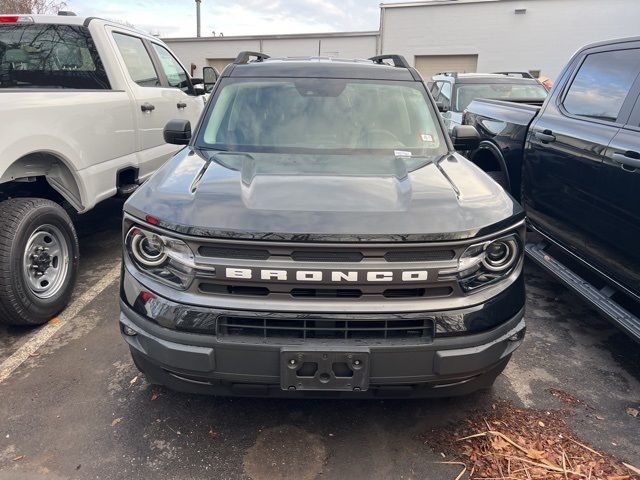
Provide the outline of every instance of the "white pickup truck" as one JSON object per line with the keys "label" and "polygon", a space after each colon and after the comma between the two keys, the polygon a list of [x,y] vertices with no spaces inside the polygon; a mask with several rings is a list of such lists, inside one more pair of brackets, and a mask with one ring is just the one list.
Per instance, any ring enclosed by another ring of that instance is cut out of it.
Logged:
{"label": "white pickup truck", "polygon": [[196,86],[186,70],[162,41],[139,31],[107,20],[72,16],[0,15],[0,323],[31,325],[44,323],[62,310],[69,301],[77,275],[79,254],[77,236],[68,212],[84,213],[100,202],[117,194],[129,194],[181,147],[164,143],[163,128],[170,119],[188,119],[194,125],[203,110],[205,88]]}

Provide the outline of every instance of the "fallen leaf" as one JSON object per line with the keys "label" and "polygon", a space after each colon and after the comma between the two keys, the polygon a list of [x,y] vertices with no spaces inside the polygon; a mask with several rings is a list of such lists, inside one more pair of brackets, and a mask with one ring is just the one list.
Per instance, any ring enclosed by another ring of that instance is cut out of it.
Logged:
{"label": "fallen leaf", "polygon": [[138,376],[136,376],[130,381],[130,385],[132,385],[137,382],[138,378]]}
{"label": "fallen leaf", "polygon": [[539,420],[538,425],[541,427],[545,427],[545,426],[544,422],[540,421]]}
{"label": "fallen leaf", "polygon": [[604,417],[600,416],[601,415],[596,415],[596,418],[599,420],[604,420]]}
{"label": "fallen leaf", "polygon": [[12,459],[13,461],[17,461],[21,460],[25,458],[25,455],[22,455],[18,456]]}
{"label": "fallen leaf", "polygon": [[116,425],[122,421],[122,418],[118,418],[114,419],[111,423],[111,425],[112,427]]}
{"label": "fallen leaf", "polygon": [[508,447],[509,447],[510,444],[501,437],[497,436],[495,436],[491,439],[491,443],[492,447],[496,450],[503,450]]}
{"label": "fallen leaf", "polygon": [[527,457],[528,457],[534,460],[541,460],[546,458],[546,453],[543,451],[537,450],[533,448],[529,448],[526,453]]}
{"label": "fallen leaf", "polygon": [[40,356],[40,353],[34,352],[33,352],[29,354],[29,357],[36,357]]}
{"label": "fallen leaf", "polygon": [[622,476],[609,476],[608,475],[607,480],[630,480],[630,476],[626,475]]}
{"label": "fallen leaf", "polygon": [[158,399],[160,395],[158,392],[154,391],[152,394],[151,399],[151,401],[154,401]]}
{"label": "fallen leaf", "polygon": [[640,416],[640,412],[638,409],[631,407],[627,407],[625,411],[626,411],[627,414],[633,417],[638,417],[639,414]]}
{"label": "fallen leaf", "polygon": [[219,436],[219,434],[216,430],[215,432],[210,426],[210,429],[208,433],[210,437],[215,438]]}

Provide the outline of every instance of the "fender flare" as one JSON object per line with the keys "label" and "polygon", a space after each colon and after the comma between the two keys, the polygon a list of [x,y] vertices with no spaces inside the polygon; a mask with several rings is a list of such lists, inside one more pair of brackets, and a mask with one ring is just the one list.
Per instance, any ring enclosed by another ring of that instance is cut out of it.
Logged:
{"label": "fender flare", "polygon": [[500,149],[496,144],[492,142],[487,140],[482,140],[477,149],[473,152],[473,156],[470,160],[475,163],[474,159],[478,153],[484,150],[489,151],[494,157],[500,166],[502,172],[504,172],[507,185],[509,191],[511,191],[511,181],[508,168],[506,162],[502,153]]}
{"label": "fender flare", "polygon": [[82,183],[75,172],[63,157],[55,152],[44,150],[33,151],[21,156],[11,163],[2,174],[1,181],[9,182],[19,178],[32,177],[44,177],[48,184],[63,197],[79,212],[84,210],[84,198],[85,194]]}

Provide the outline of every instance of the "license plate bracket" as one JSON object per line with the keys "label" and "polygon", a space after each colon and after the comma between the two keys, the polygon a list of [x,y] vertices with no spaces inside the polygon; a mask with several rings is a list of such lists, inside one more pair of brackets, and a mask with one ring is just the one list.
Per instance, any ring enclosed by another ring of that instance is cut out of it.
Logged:
{"label": "license plate bracket", "polygon": [[297,347],[283,347],[280,354],[281,388],[285,390],[338,391],[365,391],[369,389],[370,366],[368,348],[331,349],[301,349]]}

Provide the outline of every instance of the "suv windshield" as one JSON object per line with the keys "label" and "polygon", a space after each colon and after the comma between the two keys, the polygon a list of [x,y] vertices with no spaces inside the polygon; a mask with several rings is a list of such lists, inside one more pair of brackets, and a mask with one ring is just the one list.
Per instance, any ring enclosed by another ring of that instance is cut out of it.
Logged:
{"label": "suv windshield", "polygon": [[433,159],[447,153],[447,147],[423,85],[417,82],[301,78],[289,79],[223,79],[216,94],[213,107],[204,120],[198,143],[200,147],[229,151],[250,153],[256,158],[255,153],[309,155],[308,160],[319,154],[335,156],[354,155]]}
{"label": "suv windshield", "polygon": [[85,89],[109,89],[110,85],[89,31],[82,26],[34,24],[0,24],[0,88],[62,88]]}
{"label": "suv windshield", "polygon": [[493,84],[459,84],[457,93],[456,111],[464,111],[473,100],[478,99],[511,100],[528,101],[544,101],[548,93],[544,86],[536,84],[518,84],[497,83]]}

